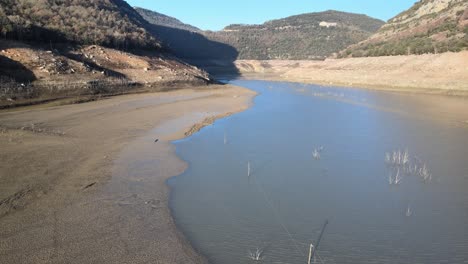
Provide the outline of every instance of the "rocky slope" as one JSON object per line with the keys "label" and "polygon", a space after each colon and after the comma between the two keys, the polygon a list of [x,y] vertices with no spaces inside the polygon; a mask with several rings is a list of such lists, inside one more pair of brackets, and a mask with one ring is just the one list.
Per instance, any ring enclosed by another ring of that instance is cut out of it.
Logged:
{"label": "rocky slope", "polygon": [[211,81],[207,73],[182,61],[168,52],[152,29],[152,25],[123,0],[40,0],[36,1],[22,0],[0,0],[0,32],[2,39],[0,43],[0,107],[21,104],[25,101],[44,100],[79,95],[112,94],[126,92],[137,88],[164,89],[179,84],[205,84]]}
{"label": "rocky slope", "polygon": [[340,53],[340,57],[354,56],[352,57],[371,56],[404,55],[414,54],[435,53],[450,51],[458,51],[465,50],[468,46],[468,0],[421,0],[408,10],[403,12],[390,20],[376,33],[366,40],[356,45],[350,47]]}
{"label": "rocky slope", "polygon": [[172,55],[166,54],[156,51],[140,51],[136,54],[96,45],[74,46],[54,49],[12,41],[0,40],[0,108],[21,104],[25,102],[38,101],[68,97],[92,95],[107,95],[148,90],[155,91],[180,87],[187,85],[201,85],[211,82],[210,77],[207,73],[178,59]]}

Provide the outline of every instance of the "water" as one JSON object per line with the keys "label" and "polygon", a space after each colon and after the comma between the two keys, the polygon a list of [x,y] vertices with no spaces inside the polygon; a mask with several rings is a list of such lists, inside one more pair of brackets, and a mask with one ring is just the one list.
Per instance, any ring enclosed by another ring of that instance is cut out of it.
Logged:
{"label": "water", "polygon": [[[169,181],[171,188],[171,207],[177,224],[199,252],[206,256],[212,263],[252,263],[247,252],[263,249],[263,263],[306,263],[310,243],[315,243],[325,220],[330,220],[318,252],[323,263],[468,263],[468,126],[463,123],[465,113],[454,113],[458,106],[466,106],[466,99],[437,96],[407,95],[339,88],[327,88],[311,85],[263,81],[235,80],[234,84],[252,89],[259,93],[252,108],[242,113],[220,120],[191,137],[176,143],[178,155],[189,163],[190,167],[185,173]],[[423,182],[419,176],[404,176],[401,185],[389,185],[389,168],[385,163],[385,152],[407,148],[413,160],[415,155],[426,164],[433,177],[431,182]],[[312,157],[313,150],[323,146],[319,161]],[[246,175],[249,161],[251,165],[251,176]]]}

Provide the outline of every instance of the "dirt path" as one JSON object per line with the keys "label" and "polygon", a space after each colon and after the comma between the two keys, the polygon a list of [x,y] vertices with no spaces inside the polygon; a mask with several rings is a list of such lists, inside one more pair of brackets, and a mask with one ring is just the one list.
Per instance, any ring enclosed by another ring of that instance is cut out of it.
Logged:
{"label": "dirt path", "polygon": [[[120,96],[105,100],[78,105],[42,108],[35,107],[0,113],[0,263],[201,263],[205,260],[194,252],[175,227],[168,208],[168,190],[165,180],[182,172],[187,166],[176,157],[174,148],[170,141],[182,137],[198,123],[202,123],[214,116],[241,111],[247,108],[255,94],[251,91],[238,87],[224,86],[210,89],[185,90],[163,93]],[[147,169],[137,175],[132,174],[137,157],[125,153],[138,153],[153,165],[147,168],[142,162],[138,167]]]}

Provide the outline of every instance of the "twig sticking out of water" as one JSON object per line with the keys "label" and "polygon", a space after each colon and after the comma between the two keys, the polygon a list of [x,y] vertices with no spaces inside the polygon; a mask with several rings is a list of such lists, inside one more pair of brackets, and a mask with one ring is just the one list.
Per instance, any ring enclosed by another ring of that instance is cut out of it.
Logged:
{"label": "twig sticking out of water", "polygon": [[320,152],[319,154],[318,150],[315,149],[312,154],[312,155],[315,160],[319,160],[321,157]]}
{"label": "twig sticking out of water", "polygon": [[406,212],[405,216],[406,215],[408,217],[412,216],[413,213],[409,205],[408,206]]}
{"label": "twig sticking out of water", "polygon": [[263,260],[263,249],[258,248],[257,247],[255,251],[250,251],[249,249],[248,254],[248,256],[251,260],[255,261],[259,261]]}
{"label": "twig sticking out of water", "polygon": [[389,184],[392,185],[399,185],[402,181],[402,177],[400,173],[400,171],[398,168],[397,171],[394,177],[393,174],[394,173],[390,173],[389,177],[388,181],[389,179]]}
{"label": "twig sticking out of water", "polygon": [[[311,264],[312,258],[312,254],[314,250],[314,245],[312,244],[310,244],[309,253],[308,260],[308,264]],[[314,262],[315,264],[315,259]]]}
{"label": "twig sticking out of water", "polygon": [[388,152],[385,153],[385,162],[391,170],[391,174],[389,177],[389,185],[399,184],[404,176],[408,176],[412,175],[419,176],[423,181],[427,183],[432,181],[432,175],[427,168],[427,165],[421,161],[418,157],[410,158],[408,150],[403,151],[399,150],[398,151]]}
{"label": "twig sticking out of water", "polygon": [[405,166],[409,164],[410,162],[409,154],[408,150],[403,151],[399,150],[398,151],[388,152],[385,155],[385,161],[388,165],[393,166]]}
{"label": "twig sticking out of water", "polygon": [[423,179],[424,182],[428,182],[432,181],[432,174],[430,173],[429,172],[425,163],[422,168],[420,168],[418,172],[419,176]]}
{"label": "twig sticking out of water", "polygon": [[402,178],[400,174],[400,170],[398,168],[397,173],[395,176],[395,177],[394,181],[395,185],[399,185],[401,182]]}
{"label": "twig sticking out of water", "polygon": [[322,159],[321,158],[321,151],[322,153],[324,149],[322,145],[321,147],[317,148],[315,148],[312,154],[313,158],[316,160]]}

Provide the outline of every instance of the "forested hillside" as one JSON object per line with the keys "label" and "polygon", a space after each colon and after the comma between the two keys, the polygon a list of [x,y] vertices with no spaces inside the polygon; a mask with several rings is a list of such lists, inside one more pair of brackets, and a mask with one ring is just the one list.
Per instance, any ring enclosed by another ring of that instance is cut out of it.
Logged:
{"label": "forested hillside", "polygon": [[24,41],[47,42],[67,42],[79,44],[96,44],[120,49],[139,48],[161,48],[160,43],[145,29],[148,23],[131,7],[124,0],[4,0],[0,0],[0,17],[1,25],[0,32],[4,38]]}
{"label": "forested hillside", "polygon": [[261,25],[232,25],[227,27],[221,31],[204,33],[209,39],[227,44],[236,48],[239,53],[239,59],[322,59],[351,45],[359,42],[367,38],[381,27],[384,23],[383,21],[371,18],[367,16],[335,11],[327,11],[325,12],[304,14],[267,22]]}
{"label": "forested hillside", "polygon": [[178,19],[167,16],[160,13],[140,8],[135,9],[151,24],[150,31],[162,41],[163,45],[179,57],[197,63],[201,61],[212,60],[235,61],[238,56],[238,52],[234,47],[216,40],[211,40],[205,36],[204,32],[197,28],[179,21]]}
{"label": "forested hillside", "polygon": [[156,25],[174,28],[195,32],[199,32],[202,31],[198,28],[194,26],[187,24],[184,23],[177,19],[157,12],[149,10],[143,8],[135,7],[135,10],[146,20],[150,23],[154,25]]}

